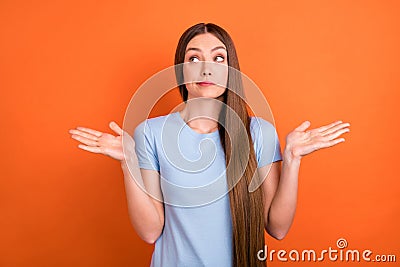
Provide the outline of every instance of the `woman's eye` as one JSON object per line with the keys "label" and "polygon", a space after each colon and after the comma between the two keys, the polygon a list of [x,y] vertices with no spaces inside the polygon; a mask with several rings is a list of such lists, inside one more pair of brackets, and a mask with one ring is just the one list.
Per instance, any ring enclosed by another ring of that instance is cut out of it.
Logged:
{"label": "woman's eye", "polygon": [[196,57],[192,57],[188,59],[190,60],[188,61],[193,62],[199,62],[199,59]]}
{"label": "woman's eye", "polygon": [[222,56],[218,56],[214,59],[218,62],[223,62],[224,61],[224,57]]}

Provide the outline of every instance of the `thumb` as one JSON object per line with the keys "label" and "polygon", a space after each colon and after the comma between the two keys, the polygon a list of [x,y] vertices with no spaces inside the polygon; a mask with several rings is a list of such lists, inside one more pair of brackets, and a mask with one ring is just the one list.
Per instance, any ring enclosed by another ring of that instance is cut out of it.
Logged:
{"label": "thumb", "polygon": [[122,135],[123,134],[123,130],[120,128],[118,124],[113,121],[112,120],[109,124],[109,126],[113,131],[119,135]]}
{"label": "thumb", "polygon": [[299,131],[303,132],[308,128],[309,128],[311,124],[309,121],[305,121],[295,129],[295,131]]}

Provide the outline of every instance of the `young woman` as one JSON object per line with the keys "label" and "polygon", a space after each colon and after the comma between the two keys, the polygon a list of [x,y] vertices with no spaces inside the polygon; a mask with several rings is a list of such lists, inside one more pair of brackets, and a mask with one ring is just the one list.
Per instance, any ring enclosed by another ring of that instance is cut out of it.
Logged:
{"label": "young woman", "polygon": [[[345,140],[340,136],[349,131],[349,124],[339,121],[308,131],[310,124],[307,120],[287,135],[285,147],[282,154],[274,127],[263,119],[249,116],[245,101],[241,98],[243,87],[240,80],[228,70],[225,86],[212,82],[212,78],[217,75],[213,65],[240,70],[234,43],[226,31],[217,25],[200,23],[187,29],[180,38],[176,51],[175,65],[183,64],[183,68],[176,67],[176,75],[178,80],[184,76],[186,66],[210,62],[201,68],[200,81],[182,83],[178,88],[185,104],[183,111],[145,120],[136,128],[133,141],[142,180],[151,185],[151,195],[144,192],[132,177],[132,170],[128,168],[127,159],[122,150],[122,137],[124,132],[114,121],[109,124],[117,136],[82,127],[70,131],[73,138],[81,142],[79,148],[95,153],[102,153],[120,161],[124,174],[129,213],[132,224],[140,237],[148,243],[155,243],[151,266],[265,266],[265,262],[260,261],[257,256],[258,251],[264,248],[264,229],[275,239],[284,239],[292,223],[296,208],[299,168],[302,157],[319,149],[333,146]],[[193,165],[177,166],[170,160],[174,153],[166,156],[164,132],[166,128],[171,133],[176,132],[180,136],[176,140],[177,151],[192,163],[209,152],[215,156],[208,166],[193,170]],[[218,177],[222,177],[228,192],[210,200],[207,190],[186,194],[182,188],[196,188],[211,184]],[[254,176],[258,176],[263,183],[252,193],[247,189]],[[198,151],[204,140],[211,140],[215,146],[204,146]],[[189,201],[197,194],[202,201]],[[171,189],[171,185],[180,186],[180,190]],[[244,147],[249,147],[248,153],[242,153]],[[183,198],[187,202],[193,205],[183,205]]]}

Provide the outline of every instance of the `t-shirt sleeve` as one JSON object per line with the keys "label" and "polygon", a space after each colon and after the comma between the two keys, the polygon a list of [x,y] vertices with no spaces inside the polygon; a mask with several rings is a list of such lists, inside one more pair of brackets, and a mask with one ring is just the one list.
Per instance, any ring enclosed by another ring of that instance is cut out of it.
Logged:
{"label": "t-shirt sleeve", "polygon": [[156,145],[155,138],[150,128],[149,124],[147,120],[145,120],[138,125],[135,129],[133,138],[135,142],[135,151],[137,155],[139,167],[145,169],[160,171],[159,164],[158,157],[156,151]]}
{"label": "t-shirt sleeve", "polygon": [[269,122],[259,117],[252,117],[252,134],[254,146],[256,157],[258,164],[258,168],[262,167],[266,165],[283,159],[280,150],[280,144],[276,130],[274,126]]}

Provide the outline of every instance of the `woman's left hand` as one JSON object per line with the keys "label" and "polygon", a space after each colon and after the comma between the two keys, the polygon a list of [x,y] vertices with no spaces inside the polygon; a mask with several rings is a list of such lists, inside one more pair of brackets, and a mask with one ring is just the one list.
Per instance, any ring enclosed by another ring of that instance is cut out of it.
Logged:
{"label": "woman's left hand", "polygon": [[330,147],[340,143],[344,141],[345,139],[339,136],[349,131],[350,124],[339,121],[332,123],[328,125],[313,129],[307,130],[310,126],[310,121],[305,121],[293,131],[289,133],[286,139],[286,146],[284,154],[290,160],[300,160],[302,156],[304,156],[313,152],[320,149]]}

